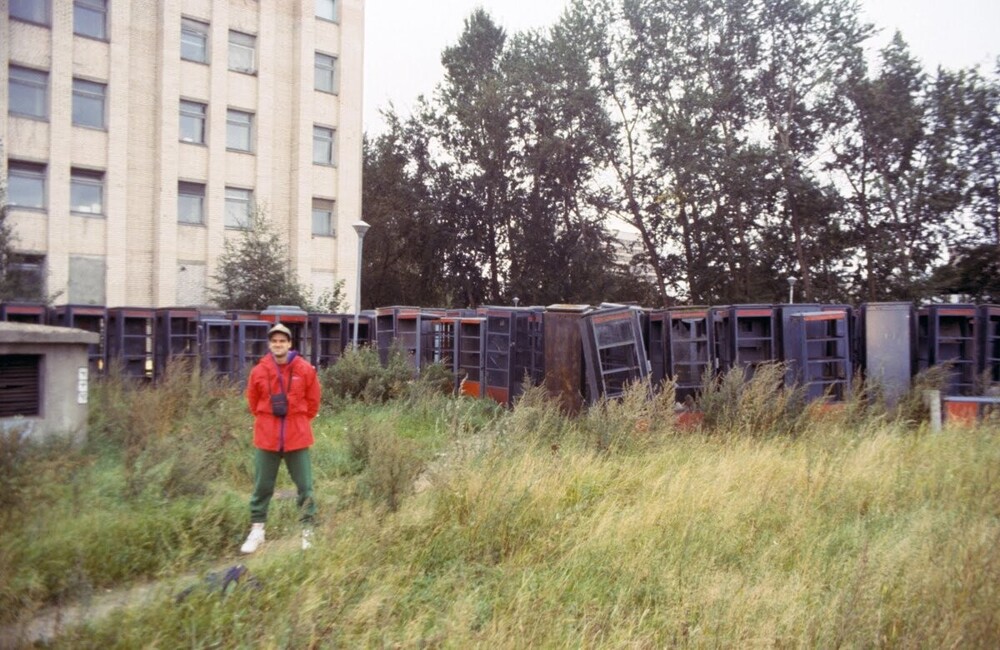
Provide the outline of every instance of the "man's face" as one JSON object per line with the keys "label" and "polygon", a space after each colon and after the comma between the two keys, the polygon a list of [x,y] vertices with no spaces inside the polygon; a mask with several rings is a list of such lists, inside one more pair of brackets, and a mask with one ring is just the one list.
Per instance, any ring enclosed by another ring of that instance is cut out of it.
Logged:
{"label": "man's face", "polygon": [[278,361],[283,361],[287,356],[291,347],[291,342],[289,338],[282,333],[275,333],[269,337],[269,348],[271,352]]}

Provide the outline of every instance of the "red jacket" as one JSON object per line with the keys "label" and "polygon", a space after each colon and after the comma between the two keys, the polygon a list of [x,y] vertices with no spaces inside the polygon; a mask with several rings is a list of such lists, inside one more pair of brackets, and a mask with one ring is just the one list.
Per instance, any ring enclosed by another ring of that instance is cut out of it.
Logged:
{"label": "red jacket", "polygon": [[[294,351],[289,353],[290,360],[280,367],[270,353],[261,359],[250,372],[246,393],[249,409],[255,417],[254,432],[254,446],[267,451],[292,451],[310,447],[314,442],[311,421],[319,412],[321,389],[315,368]],[[284,418],[272,414],[270,395],[282,392],[278,377],[278,368],[281,368],[285,392],[288,396],[288,413]]]}

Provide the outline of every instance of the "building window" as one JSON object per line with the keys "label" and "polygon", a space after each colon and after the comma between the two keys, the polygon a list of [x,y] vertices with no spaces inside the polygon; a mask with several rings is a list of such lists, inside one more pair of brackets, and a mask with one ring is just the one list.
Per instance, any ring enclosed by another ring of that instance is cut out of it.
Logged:
{"label": "building window", "polygon": [[104,184],[104,172],[72,168],[71,173],[70,208],[72,212],[93,215],[103,215]]}
{"label": "building window", "polygon": [[10,298],[14,300],[37,300],[46,296],[45,285],[45,255],[13,253],[7,267],[7,278]]}
{"label": "building window", "polygon": [[48,73],[32,69],[12,65],[9,69],[9,114],[19,115],[45,119],[47,115]]}
{"label": "building window", "polygon": [[313,131],[313,162],[317,164],[333,165],[335,161],[334,129],[320,126],[314,126]]}
{"label": "building window", "polygon": [[17,416],[41,416],[41,355],[0,355],[0,418],[7,418]]}
{"label": "building window", "polygon": [[255,47],[256,37],[252,35],[230,30],[229,35],[228,66],[230,70],[247,73],[251,73],[255,72]]}
{"label": "building window", "polygon": [[316,17],[331,21],[337,21],[337,14],[338,4],[336,0],[316,0]]}
{"label": "building window", "polygon": [[9,9],[9,15],[11,18],[43,25],[50,25],[50,0],[10,0]]}
{"label": "building window", "polygon": [[107,0],[74,0],[74,33],[80,35],[102,40],[106,40]]}
{"label": "building window", "polygon": [[314,85],[316,90],[332,93],[336,92],[336,73],[337,61],[336,57],[317,52],[315,55]]}
{"label": "building window", "polygon": [[334,202],[331,200],[314,198],[312,201],[312,234],[318,236],[335,236],[334,221]]}
{"label": "building window", "polygon": [[225,227],[228,228],[245,230],[250,228],[251,222],[252,194],[252,190],[228,187],[226,188],[225,209]]}
{"label": "building window", "polygon": [[35,209],[46,209],[46,168],[43,164],[9,161],[8,168],[7,201],[9,205],[13,207]]}
{"label": "building window", "polygon": [[181,58],[187,60],[196,62],[207,63],[209,55],[209,24],[183,17],[181,35]]}
{"label": "building window", "polygon": [[105,128],[105,106],[106,88],[105,84],[78,79],[73,79],[73,88],[72,120],[74,125],[98,128]]}
{"label": "building window", "polygon": [[205,184],[187,182],[178,182],[178,222],[192,224],[204,224]]}
{"label": "building window", "polygon": [[227,149],[248,152],[252,151],[252,138],[253,114],[251,113],[232,109],[227,110]]}
{"label": "building window", "polygon": [[180,141],[198,144],[205,144],[205,132],[207,108],[206,104],[190,101],[180,100]]}

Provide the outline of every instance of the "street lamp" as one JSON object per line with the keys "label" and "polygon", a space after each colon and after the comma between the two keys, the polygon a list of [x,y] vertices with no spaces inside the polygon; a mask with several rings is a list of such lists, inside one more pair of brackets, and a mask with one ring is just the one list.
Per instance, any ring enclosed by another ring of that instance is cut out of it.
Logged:
{"label": "street lamp", "polygon": [[794,286],[798,279],[793,276],[789,276],[787,280],[789,287],[789,304],[794,304]]}
{"label": "street lamp", "polygon": [[356,279],[356,290],[354,308],[353,347],[356,351],[358,347],[358,336],[361,293],[362,263],[363,240],[366,233],[369,229],[370,225],[362,220],[351,224],[358,236],[357,272]]}

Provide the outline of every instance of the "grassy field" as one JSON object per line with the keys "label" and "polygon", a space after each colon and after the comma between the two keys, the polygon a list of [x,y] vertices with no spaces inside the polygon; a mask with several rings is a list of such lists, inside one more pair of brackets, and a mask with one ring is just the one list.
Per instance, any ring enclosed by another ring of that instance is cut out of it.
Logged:
{"label": "grassy field", "polygon": [[[245,561],[254,578],[226,594],[200,587],[178,604],[176,590],[92,624],[63,631],[53,647],[456,647],[996,647],[1000,642],[1000,429],[996,422],[932,434],[909,412],[857,401],[838,411],[802,407],[794,395],[773,388],[778,369],[741,388],[731,384],[706,397],[706,426],[694,429],[677,427],[671,390],[650,401],[642,389],[571,419],[561,416],[538,389],[529,391],[516,408],[505,412],[486,402],[439,395],[426,383],[409,386],[392,401],[333,400],[318,420],[314,461],[322,519],[315,548],[304,554],[291,543],[298,536],[292,499],[275,503],[264,552],[247,559],[235,552],[246,530],[250,471],[249,421],[237,392],[206,379],[168,381],[153,391],[102,386],[87,448],[26,448],[7,441],[4,451],[5,492],[0,550],[0,614],[6,624],[24,623],[43,607],[73,602],[99,591]],[[279,489],[292,487],[283,471]]]}

